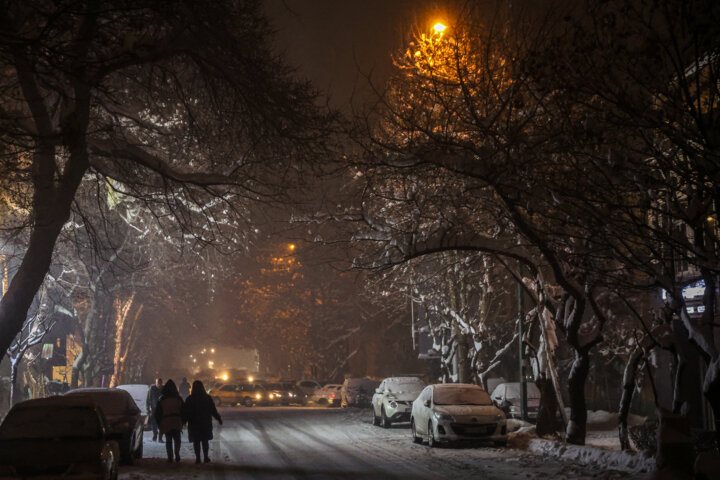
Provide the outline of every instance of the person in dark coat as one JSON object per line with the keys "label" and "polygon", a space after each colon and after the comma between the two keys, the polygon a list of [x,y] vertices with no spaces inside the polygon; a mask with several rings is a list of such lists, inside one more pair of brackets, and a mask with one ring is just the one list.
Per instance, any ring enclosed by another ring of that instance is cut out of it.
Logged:
{"label": "person in dark coat", "polygon": [[[148,391],[146,401],[146,406],[148,414],[148,420],[153,432],[153,441],[158,441],[158,428],[157,423],[155,420],[155,411],[160,397],[163,384],[162,379],[158,377],[155,381],[155,384],[151,385]],[[161,434],[159,441],[162,442],[162,436]]]}
{"label": "person in dark coat", "polygon": [[179,394],[176,385],[172,380],[168,380],[162,390],[162,394],[158,402],[155,414],[155,419],[157,423],[160,435],[166,435],[166,450],[169,462],[173,462],[173,452],[174,450],[175,461],[180,462],[180,456],[181,434],[183,423],[183,419],[182,415],[183,411],[184,403]]}
{"label": "person in dark coat", "polygon": [[204,457],[204,462],[209,464],[210,460],[208,454],[209,446],[209,442],[213,437],[213,432],[212,417],[216,418],[220,425],[223,423],[212,398],[206,392],[203,383],[198,380],[193,382],[191,393],[185,403],[184,418],[188,424],[188,431],[189,441],[193,443],[194,450],[196,455],[196,463],[200,463],[200,450],[201,444]]}
{"label": "person in dark coat", "polygon": [[180,395],[184,402],[186,400],[190,393],[190,385],[188,382],[186,377],[183,377],[182,381],[178,387],[178,390]]}

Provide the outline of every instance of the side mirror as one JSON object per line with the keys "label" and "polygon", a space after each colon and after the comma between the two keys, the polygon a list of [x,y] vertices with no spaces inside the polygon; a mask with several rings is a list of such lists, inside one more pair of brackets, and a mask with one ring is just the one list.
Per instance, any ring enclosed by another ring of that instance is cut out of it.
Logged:
{"label": "side mirror", "polygon": [[431,405],[431,401],[428,399],[423,401],[423,405],[426,407],[430,407]]}

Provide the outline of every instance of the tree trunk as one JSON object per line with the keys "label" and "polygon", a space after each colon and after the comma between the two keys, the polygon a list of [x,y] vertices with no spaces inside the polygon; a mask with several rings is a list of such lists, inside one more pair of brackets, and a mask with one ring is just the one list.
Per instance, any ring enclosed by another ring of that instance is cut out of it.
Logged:
{"label": "tree trunk", "polygon": [[627,420],[635,386],[636,371],[639,363],[642,358],[643,350],[638,347],[632,352],[625,369],[623,377],[623,387],[622,396],[620,402],[618,417],[618,428],[619,438],[622,450],[630,450],[630,445],[628,435]]}
{"label": "tree trunk", "polygon": [[11,408],[16,402],[15,398],[17,390],[17,375],[19,367],[19,358],[11,358],[10,386],[9,405]]}
{"label": "tree trunk", "polygon": [[575,359],[571,368],[568,380],[571,413],[569,422],[566,430],[568,443],[579,445],[585,445],[587,414],[587,409],[584,389],[589,370],[589,357],[588,352],[583,349],[575,352]]}

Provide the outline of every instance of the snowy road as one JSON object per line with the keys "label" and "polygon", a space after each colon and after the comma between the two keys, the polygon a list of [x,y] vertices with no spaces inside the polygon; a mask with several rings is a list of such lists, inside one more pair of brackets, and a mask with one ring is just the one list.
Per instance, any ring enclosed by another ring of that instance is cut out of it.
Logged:
{"label": "snowy road", "polygon": [[169,464],[165,460],[164,445],[151,442],[146,431],[145,458],[134,465],[121,467],[120,478],[124,480],[171,478],[180,480],[191,479],[371,479],[450,478],[454,480],[467,479],[549,478],[553,480],[587,478],[615,479],[628,476],[620,472],[600,472],[549,457],[535,456],[521,450],[486,447],[429,449],[426,445],[411,444],[407,425],[399,426],[387,430],[370,425],[370,410],[355,410],[296,408],[221,408],[224,426],[215,429],[215,439],[211,442],[210,455],[213,461],[209,464],[195,465],[191,446],[183,433],[182,462]]}

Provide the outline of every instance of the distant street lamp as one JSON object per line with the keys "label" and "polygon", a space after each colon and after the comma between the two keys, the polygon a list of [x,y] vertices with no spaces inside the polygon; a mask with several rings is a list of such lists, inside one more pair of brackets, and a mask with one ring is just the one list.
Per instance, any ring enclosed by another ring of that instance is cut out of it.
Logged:
{"label": "distant street lamp", "polygon": [[440,22],[437,22],[433,27],[434,31],[439,34],[441,34],[446,30],[447,26]]}
{"label": "distant street lamp", "polygon": [[289,250],[294,251],[296,247],[296,245],[294,244],[289,244],[288,246]]}

